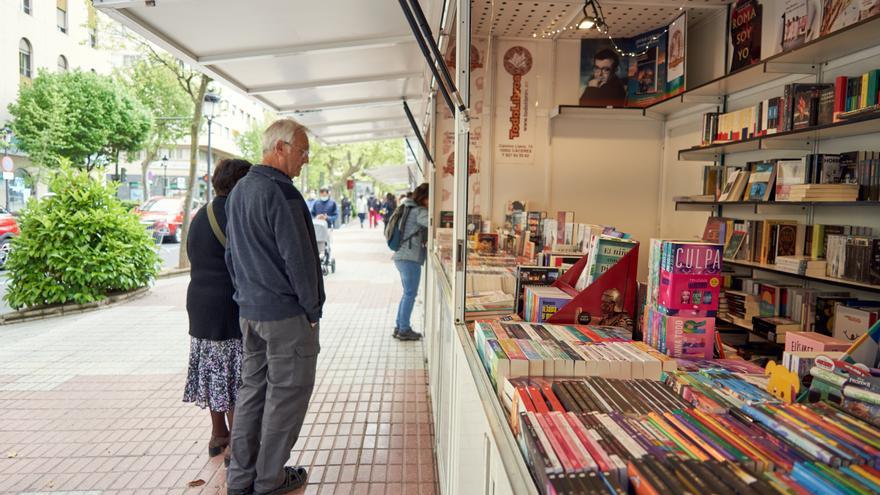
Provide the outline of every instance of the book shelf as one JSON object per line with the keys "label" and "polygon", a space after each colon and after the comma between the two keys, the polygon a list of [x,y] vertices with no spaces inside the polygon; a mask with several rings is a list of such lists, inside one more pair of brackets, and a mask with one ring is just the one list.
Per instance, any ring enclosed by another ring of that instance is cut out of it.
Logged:
{"label": "book shelf", "polygon": [[834,207],[875,207],[880,206],[880,201],[753,201],[749,200],[733,201],[698,201],[683,200],[679,201],[675,201],[676,210],[707,209],[713,209],[717,207],[730,206],[753,206],[756,214],[759,206],[782,206],[813,207],[819,206]]}
{"label": "book shelf", "polygon": [[794,273],[779,269],[774,265],[748,261],[738,260],[724,259],[724,263],[730,266],[734,266],[755,269],[775,273],[802,280],[819,282],[848,288],[880,294],[880,286],[876,285],[867,284],[855,281],[825,276],[811,276]]}
{"label": "book shelf", "polygon": [[[776,54],[757,63],[717,78],[642,108],[597,108],[601,110],[613,111],[622,110],[637,110],[647,117],[652,114],[665,116],[689,109],[702,106],[721,106],[725,96],[759,86],[793,74],[816,75],[821,64],[866,49],[880,45],[880,17],[873,17],[846,27],[787,51]],[[595,110],[597,107],[564,106],[569,114],[579,111],[571,109],[581,108]],[[562,105],[553,117],[564,114]]]}
{"label": "book shelf", "polygon": [[[718,105],[717,111],[726,111],[726,96],[738,93],[776,81],[781,85],[785,76],[798,74],[812,77],[815,82],[820,82],[823,76],[821,68],[827,62],[880,45],[880,17],[875,17],[852,25],[821,38],[804,44],[792,50],[774,55],[748,67],[693,88],[680,95],[679,101],[670,101],[657,104],[651,109],[660,114],[674,113],[713,96],[724,96],[724,102]],[[880,112],[873,112],[836,122],[739,140],[700,145],[677,151],[678,160],[684,162],[713,162],[719,166],[725,166],[726,155],[761,151],[818,152],[821,141],[842,138],[880,135]],[[875,211],[863,209],[880,207],[880,201],[765,201],[745,200],[733,201],[680,199],[675,201],[675,210],[707,210],[713,215],[723,216],[725,206],[736,207],[737,212],[752,213],[762,220],[773,212],[791,213],[790,209],[806,210],[808,223],[814,223],[816,208],[841,208],[871,217]],[[754,277],[772,274],[787,280],[798,280],[807,287],[819,284],[875,294],[880,294],[880,286],[826,276],[803,275],[783,270],[772,264],[729,259],[724,259],[724,266],[748,271]],[[729,317],[719,320],[767,340],[767,336],[756,330],[752,322]]]}
{"label": "book shelf", "polygon": [[679,150],[678,155],[680,161],[717,161],[722,155],[743,152],[763,150],[810,150],[815,142],[819,140],[864,135],[880,132],[880,112],[861,117],[833,123],[751,138],[743,140],[692,147],[688,149]]}

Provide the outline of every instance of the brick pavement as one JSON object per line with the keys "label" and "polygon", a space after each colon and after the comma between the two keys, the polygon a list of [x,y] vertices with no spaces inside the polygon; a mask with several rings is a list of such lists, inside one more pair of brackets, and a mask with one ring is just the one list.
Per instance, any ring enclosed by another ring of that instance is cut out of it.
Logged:
{"label": "brick pavement", "polygon": [[[150,295],[140,300],[96,312],[0,328],[0,493],[225,493],[225,473],[221,457],[209,459],[205,450],[211,427],[207,412],[181,402],[187,364],[188,340],[184,298],[188,277],[160,280]],[[389,337],[401,288],[380,231],[349,228],[334,233],[338,272],[326,278],[328,301],[325,307],[317,384],[300,439],[294,449],[290,463],[311,466],[309,484],[297,494],[434,494],[436,489],[431,412],[421,343],[400,343]],[[202,486],[189,487],[190,482],[202,481]]]}

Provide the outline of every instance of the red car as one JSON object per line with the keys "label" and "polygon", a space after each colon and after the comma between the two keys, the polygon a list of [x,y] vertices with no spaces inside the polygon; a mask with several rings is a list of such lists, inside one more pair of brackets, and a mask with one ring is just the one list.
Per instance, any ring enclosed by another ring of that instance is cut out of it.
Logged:
{"label": "red car", "polygon": [[12,238],[18,236],[20,232],[19,226],[15,217],[6,210],[0,207],[0,269],[4,268],[10,251]]}
{"label": "red car", "polygon": [[[181,242],[181,227],[183,220],[184,198],[153,197],[146,202],[143,206],[139,207],[134,210],[140,219],[140,223],[149,229],[160,228],[166,239],[176,243]],[[201,205],[198,201],[195,201],[192,209],[191,218]]]}

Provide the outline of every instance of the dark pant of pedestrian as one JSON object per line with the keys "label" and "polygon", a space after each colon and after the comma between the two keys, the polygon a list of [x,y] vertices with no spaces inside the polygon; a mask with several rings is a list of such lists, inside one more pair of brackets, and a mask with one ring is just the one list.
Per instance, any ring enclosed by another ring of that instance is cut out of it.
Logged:
{"label": "dark pant of pedestrian", "polygon": [[361,228],[364,228],[365,216],[366,216],[365,213],[358,213],[357,215],[359,219]]}
{"label": "dark pant of pedestrian", "polygon": [[242,384],[239,393],[231,444],[232,455],[227,475],[228,488],[233,489],[246,489],[252,487],[255,493],[271,492],[283,484],[285,479],[284,466],[299,435],[314,387],[317,359],[320,348],[318,327],[313,328],[304,314],[278,321],[259,322],[240,319],[244,351],[242,367]]}

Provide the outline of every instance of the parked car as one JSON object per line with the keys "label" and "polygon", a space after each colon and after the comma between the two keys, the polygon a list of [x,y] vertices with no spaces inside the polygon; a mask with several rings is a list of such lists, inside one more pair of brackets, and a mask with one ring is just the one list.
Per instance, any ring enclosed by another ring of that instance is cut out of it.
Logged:
{"label": "parked car", "polygon": [[18,236],[20,232],[19,226],[15,217],[4,208],[0,208],[0,269],[5,268],[7,259],[12,246],[12,238]]}
{"label": "parked car", "polygon": [[[135,208],[134,212],[139,216],[141,224],[146,228],[152,230],[158,230],[164,235],[164,239],[176,243],[181,242],[181,228],[183,220],[184,198],[152,197],[142,206]],[[195,200],[191,213],[191,218],[202,204]]]}

